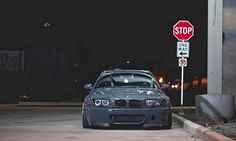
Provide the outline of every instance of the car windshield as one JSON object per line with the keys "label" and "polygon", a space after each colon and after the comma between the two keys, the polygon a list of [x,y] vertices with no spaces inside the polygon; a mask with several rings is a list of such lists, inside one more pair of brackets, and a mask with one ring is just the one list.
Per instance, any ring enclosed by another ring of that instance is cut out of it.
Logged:
{"label": "car windshield", "polygon": [[156,86],[157,86],[152,77],[152,76],[146,74],[138,73],[110,73],[112,74],[105,75],[99,78],[99,79],[96,84],[96,88],[105,87],[133,87],[150,88],[156,88]]}

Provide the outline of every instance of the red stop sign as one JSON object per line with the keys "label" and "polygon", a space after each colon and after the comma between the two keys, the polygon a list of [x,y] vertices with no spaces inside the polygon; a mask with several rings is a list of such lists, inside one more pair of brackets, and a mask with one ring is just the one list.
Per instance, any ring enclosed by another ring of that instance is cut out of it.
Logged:
{"label": "red stop sign", "polygon": [[190,39],[194,34],[194,27],[189,21],[181,20],[177,22],[173,27],[173,34],[178,40],[182,41],[186,41]]}

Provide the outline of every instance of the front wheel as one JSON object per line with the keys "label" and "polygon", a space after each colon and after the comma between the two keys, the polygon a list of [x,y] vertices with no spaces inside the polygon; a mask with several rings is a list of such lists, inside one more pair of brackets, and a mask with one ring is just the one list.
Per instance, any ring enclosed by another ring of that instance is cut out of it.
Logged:
{"label": "front wheel", "polygon": [[167,129],[171,129],[172,125],[172,111],[170,109],[167,122],[167,124],[162,128]]}
{"label": "front wheel", "polygon": [[83,128],[90,128],[90,127],[89,123],[85,114],[83,112],[82,117],[82,124]]}

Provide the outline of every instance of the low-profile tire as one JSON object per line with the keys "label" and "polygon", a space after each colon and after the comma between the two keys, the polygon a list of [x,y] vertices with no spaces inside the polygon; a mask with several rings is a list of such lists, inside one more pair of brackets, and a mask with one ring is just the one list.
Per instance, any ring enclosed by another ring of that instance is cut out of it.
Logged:
{"label": "low-profile tire", "polygon": [[168,118],[166,126],[165,124],[163,128],[166,129],[171,129],[172,125],[172,113],[170,109],[169,113]]}
{"label": "low-profile tire", "polygon": [[82,117],[82,124],[83,128],[90,128],[90,127],[89,123],[85,114],[83,112]]}

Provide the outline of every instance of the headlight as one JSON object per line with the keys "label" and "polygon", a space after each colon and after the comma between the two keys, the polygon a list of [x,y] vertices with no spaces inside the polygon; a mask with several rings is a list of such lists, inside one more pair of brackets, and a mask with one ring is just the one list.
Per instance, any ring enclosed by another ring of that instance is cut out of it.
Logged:
{"label": "headlight", "polygon": [[102,102],[100,101],[102,100],[96,99],[95,98],[95,103],[94,101],[95,106],[100,106]]}
{"label": "headlight", "polygon": [[95,99],[94,101],[94,105],[97,106],[104,106],[104,107],[109,105],[109,100],[99,99]]}
{"label": "headlight", "polygon": [[109,100],[102,100],[102,105],[104,106],[108,106],[109,104]]}
{"label": "headlight", "polygon": [[155,99],[151,100],[146,100],[146,106],[152,107],[159,106],[161,105],[162,101],[161,99]]}

